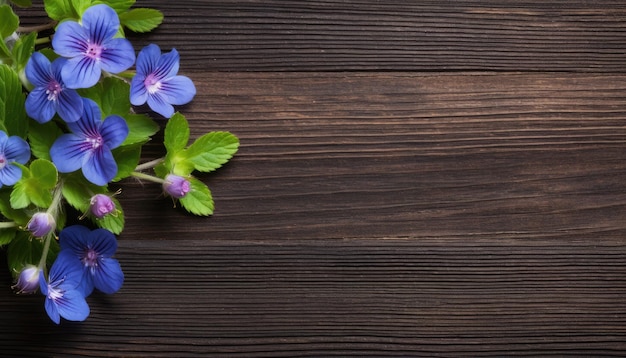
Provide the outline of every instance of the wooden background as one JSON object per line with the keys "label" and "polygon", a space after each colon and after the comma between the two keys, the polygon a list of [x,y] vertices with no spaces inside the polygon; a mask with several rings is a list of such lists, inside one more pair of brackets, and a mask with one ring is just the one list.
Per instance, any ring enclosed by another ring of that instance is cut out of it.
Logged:
{"label": "wooden background", "polygon": [[[407,1],[149,0],[138,5],[160,9],[167,18],[154,34],[130,36],[137,49],[153,41],[166,50],[175,46],[181,54],[181,72],[194,79],[199,92],[192,104],[179,108],[189,119],[194,137],[212,130],[230,130],[242,140],[238,155],[217,173],[200,177],[213,191],[217,211],[211,219],[191,217],[160,195],[160,187],[128,181],[120,185],[128,226],[119,239],[118,257],[126,275],[125,285],[115,296],[90,296],[91,314],[87,322],[52,324],[46,316],[41,295],[18,297],[12,294],[10,275],[0,270],[0,356],[176,357],[483,356],[625,356],[626,347],[626,4],[616,1],[495,1]],[[43,21],[40,3],[22,15],[24,25]],[[143,153],[147,161],[162,154],[159,134]]]}

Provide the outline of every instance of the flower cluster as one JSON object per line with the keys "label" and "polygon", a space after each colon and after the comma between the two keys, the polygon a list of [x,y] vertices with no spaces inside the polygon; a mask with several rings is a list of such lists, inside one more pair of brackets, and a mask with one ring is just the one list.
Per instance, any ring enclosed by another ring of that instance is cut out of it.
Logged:
{"label": "flower cluster", "polygon": [[[83,0],[79,1],[46,0],[45,8],[51,20],[50,25],[33,28],[21,27],[14,8],[8,4],[0,5],[0,87],[0,246],[5,246],[10,269],[15,277],[14,291],[21,294],[40,292],[45,298],[45,311],[57,325],[62,318],[81,322],[89,315],[88,297],[95,289],[107,295],[117,292],[123,286],[124,276],[119,261],[113,257],[117,249],[117,237],[124,229],[124,210],[110,185],[131,178],[158,183],[164,192],[191,214],[205,216],[213,214],[213,199],[207,186],[194,176],[194,172],[212,172],[228,162],[238,149],[239,140],[230,132],[209,132],[190,142],[190,128],[186,118],[174,108],[192,102],[197,92],[192,79],[179,74],[180,56],[175,49],[163,53],[158,45],[150,44],[137,52],[124,31],[147,32],[159,25],[163,16],[158,10],[132,7],[134,1]],[[166,153],[164,157],[141,162],[141,149],[159,130],[164,130],[163,141]],[[77,218],[67,217],[66,204],[83,214]],[[17,6],[28,6],[30,2],[12,1]],[[137,113],[136,108],[144,106],[147,113]],[[51,36],[42,35],[41,31],[53,32]]]}

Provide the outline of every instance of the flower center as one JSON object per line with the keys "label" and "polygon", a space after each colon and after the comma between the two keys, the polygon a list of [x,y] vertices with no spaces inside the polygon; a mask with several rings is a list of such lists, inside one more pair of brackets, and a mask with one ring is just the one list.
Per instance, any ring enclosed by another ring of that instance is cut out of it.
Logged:
{"label": "flower center", "polygon": [[0,155],[0,170],[2,170],[8,163],[8,162],[5,156],[1,154]]}
{"label": "flower center", "polygon": [[55,81],[51,81],[46,88],[47,100],[50,101],[56,101],[62,89],[61,85],[57,82]]}
{"label": "flower center", "polygon": [[149,94],[153,94],[159,91],[160,90],[162,85],[160,81],[154,74],[149,74],[144,81],[144,84]]}
{"label": "flower center", "polygon": [[84,265],[90,267],[94,267],[98,266],[98,255],[96,251],[90,248],[89,247],[86,251],[82,261]]}
{"label": "flower center", "polygon": [[104,48],[100,45],[95,43],[88,42],[87,47],[85,51],[85,55],[90,58],[95,60],[99,60],[101,56],[103,49]]}
{"label": "flower center", "polygon": [[94,150],[102,146],[103,142],[103,138],[100,136],[97,136],[93,137],[89,137],[84,140],[90,145],[92,150]]}

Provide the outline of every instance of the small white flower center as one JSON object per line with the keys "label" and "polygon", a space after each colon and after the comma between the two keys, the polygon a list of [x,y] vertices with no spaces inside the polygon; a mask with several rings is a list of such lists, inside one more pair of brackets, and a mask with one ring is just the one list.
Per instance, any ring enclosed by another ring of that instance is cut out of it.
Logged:
{"label": "small white flower center", "polygon": [[4,155],[0,155],[0,170],[2,170],[8,163],[8,162],[5,156]]}
{"label": "small white flower center", "polygon": [[91,147],[91,148],[95,150],[101,146],[103,142],[103,138],[100,136],[96,136],[98,137],[90,137],[85,139],[85,140]]}
{"label": "small white flower center", "polygon": [[58,82],[54,81],[49,83],[46,89],[47,99],[49,101],[56,101],[62,89],[61,85]]}
{"label": "small white flower center", "polygon": [[88,41],[87,47],[85,51],[85,56],[95,60],[100,60],[100,58],[104,48],[101,45],[89,42]]}
{"label": "small white flower center", "polygon": [[153,94],[159,91],[160,90],[162,85],[160,81],[154,75],[150,74],[151,75],[148,75],[144,81],[144,84],[149,94]]}

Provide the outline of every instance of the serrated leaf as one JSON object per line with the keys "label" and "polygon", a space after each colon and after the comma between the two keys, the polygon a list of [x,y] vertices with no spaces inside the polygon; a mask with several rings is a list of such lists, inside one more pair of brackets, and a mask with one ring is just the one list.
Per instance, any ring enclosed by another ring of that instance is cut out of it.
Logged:
{"label": "serrated leaf", "polygon": [[119,15],[121,25],[135,32],[148,32],[159,26],[162,23],[164,15],[158,10],[149,8],[135,8]]}
{"label": "serrated leaf", "polygon": [[18,181],[14,186],[11,192],[10,197],[10,204],[12,208],[19,209],[27,208],[29,204],[30,206],[31,201],[27,193],[27,185],[22,181]]}
{"label": "serrated leaf", "polygon": [[54,121],[50,121],[43,124],[40,124],[32,120],[29,128],[28,137],[30,144],[31,150],[34,156],[41,159],[51,160],[49,152],[52,145],[57,138],[63,133],[56,123]]}
{"label": "serrated leaf", "polygon": [[164,132],[164,146],[169,154],[173,154],[184,149],[188,144],[190,132],[188,123],[185,117],[181,114],[177,112],[167,122]]}
{"label": "serrated leaf", "polygon": [[179,199],[180,202],[184,209],[193,214],[201,216],[208,216],[213,214],[214,208],[214,204],[210,190],[207,186],[196,178],[190,177],[189,180],[191,189],[185,196]]}
{"label": "serrated leaf", "polygon": [[210,132],[196,139],[188,149],[184,152],[183,156],[188,161],[192,163],[196,170],[203,172],[210,172],[220,167],[231,159],[237,151],[239,146],[239,141],[237,137],[228,132]]}
{"label": "serrated leaf", "polygon": [[25,109],[25,97],[22,91],[22,85],[16,72],[6,65],[0,65],[0,118],[3,122],[4,127],[9,135],[16,135],[22,137],[26,136],[28,125],[28,118]]}
{"label": "serrated leaf", "polygon": [[71,0],[72,6],[75,12],[80,18],[87,8],[88,8],[92,5],[92,1],[90,0]]}
{"label": "serrated leaf", "polygon": [[112,151],[115,160],[118,166],[118,171],[116,175],[112,180],[114,182],[130,176],[132,172],[134,172],[139,162],[141,153],[141,143],[139,144],[129,145],[116,148]]}
{"label": "serrated leaf", "polygon": [[126,120],[127,125],[129,129],[129,133],[122,145],[138,144],[147,142],[151,137],[159,131],[160,127],[153,119],[146,115],[142,114],[127,114],[122,117]]}
{"label": "serrated leaf", "polygon": [[29,59],[34,51],[35,46],[35,42],[37,38],[37,32],[33,32],[25,36],[20,37],[16,42],[13,48],[12,53],[15,65],[18,71],[22,71],[25,67]]}
{"label": "serrated leaf", "polygon": [[21,210],[11,207],[10,203],[10,199],[11,191],[4,189],[0,191],[0,213],[6,218],[15,222],[20,226],[26,225],[30,219],[30,215],[29,215],[23,210]]}
{"label": "serrated leaf", "polygon": [[11,7],[7,4],[3,5],[0,5],[0,19],[3,19],[0,23],[0,35],[2,40],[10,36],[15,32],[19,25],[19,18],[13,11]]}

